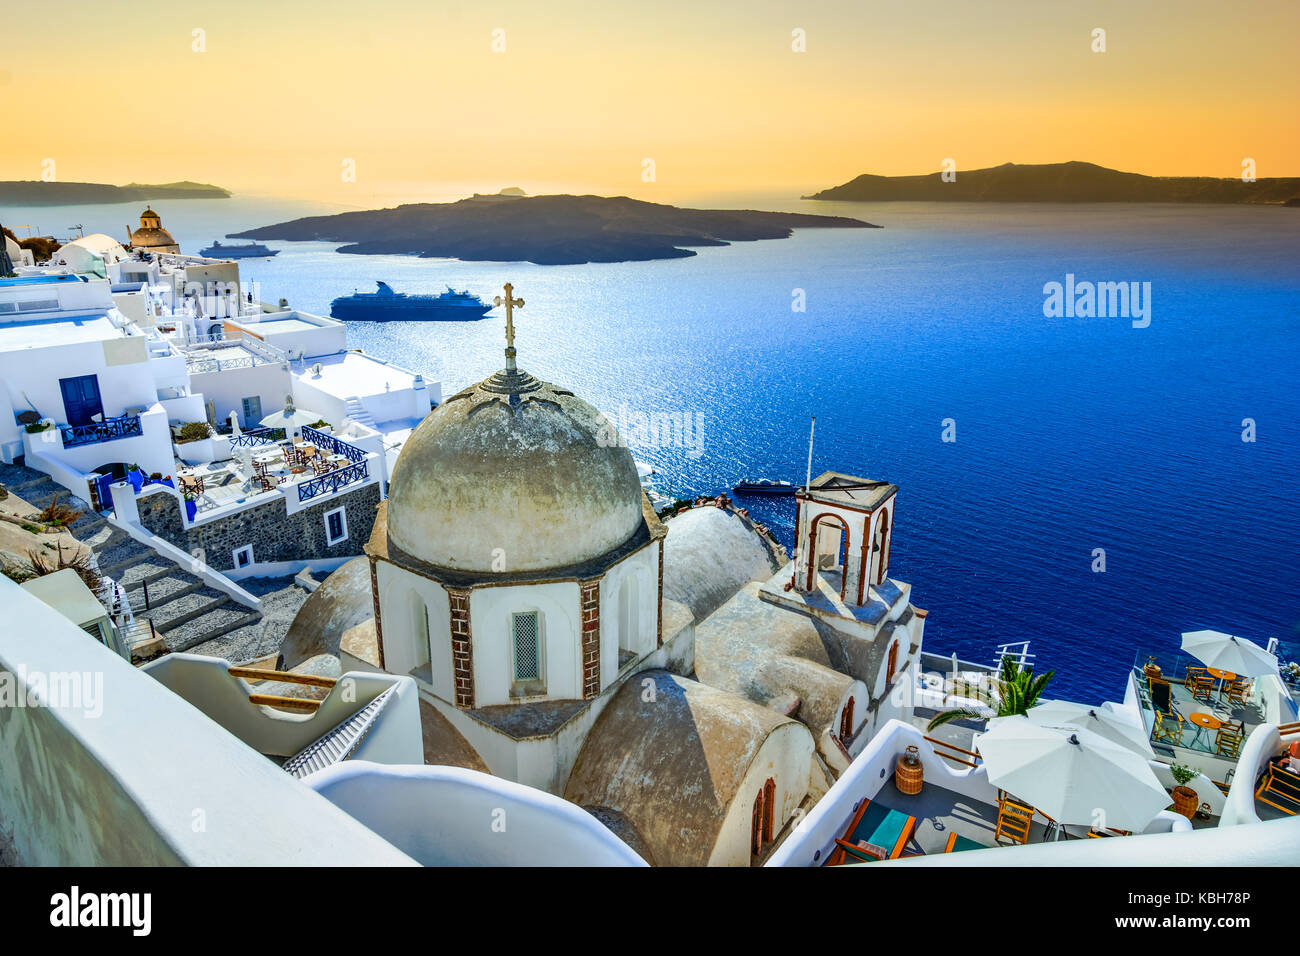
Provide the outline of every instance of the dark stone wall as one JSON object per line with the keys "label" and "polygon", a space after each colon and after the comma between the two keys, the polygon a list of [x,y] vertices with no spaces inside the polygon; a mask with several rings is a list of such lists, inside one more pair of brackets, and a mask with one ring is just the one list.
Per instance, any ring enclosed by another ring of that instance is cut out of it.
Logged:
{"label": "dark stone wall", "polygon": [[[165,491],[137,499],[141,523],[146,529],[193,555],[202,550],[202,560],[217,571],[233,570],[233,550],[252,544],[254,563],[262,563],[340,557],[360,554],[371,532],[380,498],[378,481],[305,508],[292,515],[288,514],[284,498],[277,495],[265,503],[187,530],[182,527],[181,502]],[[348,537],[334,545],[327,544],[324,514],[340,507],[345,507]]]}

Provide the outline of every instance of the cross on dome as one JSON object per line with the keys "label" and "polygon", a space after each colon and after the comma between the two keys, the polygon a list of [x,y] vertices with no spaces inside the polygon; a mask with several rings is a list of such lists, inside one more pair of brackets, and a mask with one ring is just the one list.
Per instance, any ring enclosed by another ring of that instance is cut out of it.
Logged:
{"label": "cross on dome", "polygon": [[513,307],[521,308],[525,305],[523,298],[513,298],[513,287],[511,283],[506,283],[504,287],[505,297],[498,296],[494,297],[494,304],[498,306],[505,305],[506,311],[506,371],[512,373],[516,371],[514,340],[513,313]]}

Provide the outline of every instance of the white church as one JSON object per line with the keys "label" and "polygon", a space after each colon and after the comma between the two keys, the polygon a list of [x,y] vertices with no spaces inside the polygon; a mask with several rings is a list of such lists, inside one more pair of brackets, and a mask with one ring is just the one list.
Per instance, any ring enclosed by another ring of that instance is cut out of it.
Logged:
{"label": "white church", "polygon": [[890,692],[914,681],[926,613],[910,604],[910,586],[888,577],[897,487],[828,471],[799,492],[796,559],[722,498],[660,521],[644,494],[632,456],[597,410],[564,387],[541,381],[515,365],[513,309],[522,305],[508,285],[506,368],[442,402],[416,429],[401,451],[365,553],[334,572],[305,602],[284,642],[282,666],[291,669],[326,654],[337,658],[342,671],[367,670],[413,677],[418,687],[426,763],[482,771],[555,794],[588,811],[652,865],[761,864],[796,819],[815,804],[885,720],[911,716],[907,695]]}

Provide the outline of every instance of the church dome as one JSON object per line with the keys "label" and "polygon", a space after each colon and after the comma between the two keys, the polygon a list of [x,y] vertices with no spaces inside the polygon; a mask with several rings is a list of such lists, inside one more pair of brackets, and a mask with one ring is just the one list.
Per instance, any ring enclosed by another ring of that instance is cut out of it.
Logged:
{"label": "church dome", "polygon": [[141,227],[130,233],[130,242],[133,247],[146,249],[152,248],[176,246],[176,242],[168,230],[161,227],[160,217],[149,207],[140,216]]}
{"label": "church dome", "polygon": [[600,413],[573,393],[519,371],[503,371],[445,401],[420,424],[406,442],[392,473],[387,510],[387,533],[390,546],[433,566],[462,572],[515,574],[563,569],[590,562],[626,543],[643,526],[642,491],[633,457]]}

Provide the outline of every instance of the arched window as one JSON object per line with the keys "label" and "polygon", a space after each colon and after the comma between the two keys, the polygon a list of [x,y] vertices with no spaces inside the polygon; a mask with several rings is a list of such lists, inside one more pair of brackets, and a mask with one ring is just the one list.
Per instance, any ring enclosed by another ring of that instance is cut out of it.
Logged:
{"label": "arched window", "polygon": [[[822,513],[813,518],[809,531],[807,546],[808,550],[807,575],[806,589],[811,590],[813,586],[814,576],[818,571],[821,559],[819,548],[819,534],[824,533],[838,532],[838,542],[832,554],[828,555],[834,563],[828,569],[838,567],[840,571],[840,597],[844,597],[847,574],[847,559],[850,547],[848,524],[840,517],[832,513]],[[836,524],[823,524],[823,522],[833,522]]]}
{"label": "arched window", "polygon": [[888,569],[888,557],[891,535],[891,520],[889,510],[883,510],[881,514],[873,540],[873,550],[876,562],[876,577],[875,584],[880,584],[884,582]]}
{"label": "arched window", "polygon": [[546,694],[546,677],[545,624],[543,614],[537,610],[528,610],[511,614],[512,664],[511,675],[512,679],[511,694],[516,697]]}
{"label": "arched window", "polygon": [[775,818],[776,786],[773,778],[769,778],[754,799],[751,827],[751,854],[760,855],[767,845],[771,843],[775,834]]}
{"label": "arched window", "polygon": [[424,601],[416,592],[412,591],[409,598],[410,628],[411,637],[410,644],[410,656],[411,662],[410,673],[421,672],[420,676],[427,681],[432,681],[430,662],[430,626],[427,607]]}
{"label": "arched window", "polygon": [[840,723],[839,735],[842,740],[847,742],[852,738],[853,734],[854,721],[855,699],[850,695],[842,711]]}
{"label": "arched window", "polygon": [[629,574],[620,584],[618,594],[618,606],[619,650],[627,652],[636,652],[640,650],[639,589],[636,577]]}
{"label": "arched window", "polygon": [[888,653],[885,688],[892,686],[897,665],[899,642],[895,641],[891,646]]}

